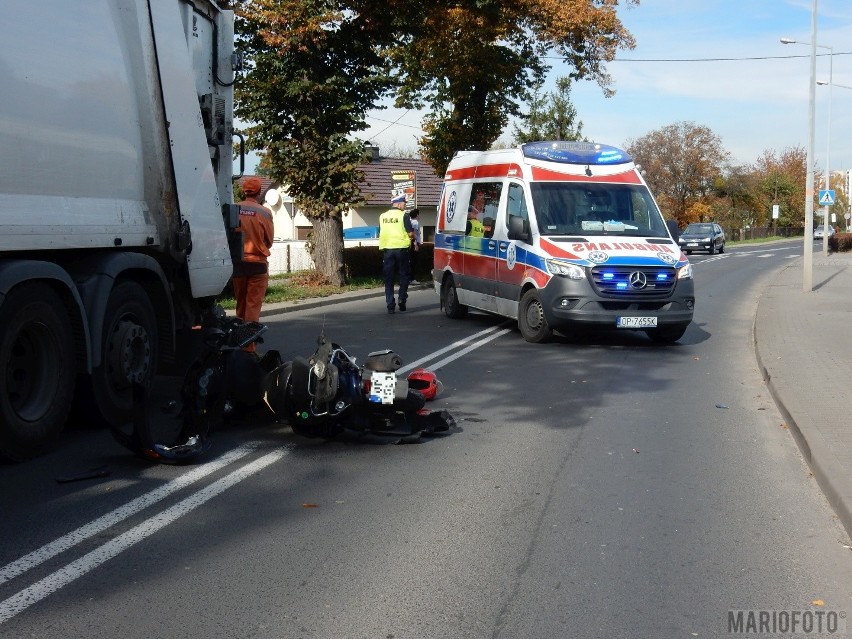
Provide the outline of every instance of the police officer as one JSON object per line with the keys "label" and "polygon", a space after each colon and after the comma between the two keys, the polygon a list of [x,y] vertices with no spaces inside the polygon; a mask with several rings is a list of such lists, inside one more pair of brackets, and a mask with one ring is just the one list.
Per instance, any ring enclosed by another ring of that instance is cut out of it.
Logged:
{"label": "police officer", "polygon": [[[246,321],[259,321],[261,308],[264,300],[268,284],[268,258],[273,243],[274,229],[273,219],[271,211],[260,204],[261,179],[254,177],[247,177],[242,184],[244,199],[238,203],[240,210],[240,230],[243,241],[243,255],[242,260],[234,262],[232,285],[237,304],[236,315]],[[256,345],[252,344],[243,350],[254,351]]]}
{"label": "police officer", "polygon": [[396,273],[399,272],[399,286],[398,299],[400,311],[406,311],[407,293],[411,275],[409,249],[415,234],[409,216],[405,213],[406,199],[404,193],[392,197],[392,207],[380,216],[379,245],[383,258],[383,275],[387,309],[389,314],[395,313],[396,303],[394,296],[394,282]]}

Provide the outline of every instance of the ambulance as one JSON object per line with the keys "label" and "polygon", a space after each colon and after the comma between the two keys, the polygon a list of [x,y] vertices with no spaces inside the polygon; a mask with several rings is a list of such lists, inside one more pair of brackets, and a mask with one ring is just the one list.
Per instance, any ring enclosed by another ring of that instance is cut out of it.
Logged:
{"label": "ambulance", "polygon": [[433,283],[443,311],[450,318],[463,318],[470,308],[516,319],[522,336],[531,343],[545,342],[555,331],[573,338],[591,329],[643,331],[653,342],[674,343],[683,336],[693,317],[695,300],[692,267],[677,243],[677,223],[666,223],[636,165],[623,149],[590,142],[530,142],[514,149],[458,152],[448,165],[439,206],[434,248]]}

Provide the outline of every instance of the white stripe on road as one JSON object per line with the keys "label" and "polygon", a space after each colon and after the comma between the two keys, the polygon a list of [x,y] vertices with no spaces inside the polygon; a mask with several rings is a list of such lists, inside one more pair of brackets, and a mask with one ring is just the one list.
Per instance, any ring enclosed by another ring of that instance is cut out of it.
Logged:
{"label": "white stripe on road", "polygon": [[0,585],[104,530],[210,474],[236,461],[254,450],[257,444],[247,444],[201,466],[195,468],[155,490],[141,496],[60,538],[0,568]]}
{"label": "white stripe on road", "polygon": [[451,356],[441,360],[432,364],[432,368],[439,369],[444,365],[464,355],[473,350],[482,346],[498,337],[510,332],[511,329],[507,328],[501,330],[493,335],[483,339]]}
{"label": "white stripe on road", "polygon": [[[508,332],[510,329],[499,330],[501,326],[496,326],[481,331],[461,340],[456,341],[448,346],[433,352],[415,361],[410,364],[398,369],[397,374],[402,374],[419,366],[426,362],[428,362],[436,357],[465,344],[483,335],[495,334],[480,341],[450,357],[440,361],[436,364],[432,364],[431,369],[437,369],[442,365],[450,362]],[[500,325],[505,327],[506,323]]]}
{"label": "white stripe on road", "polygon": [[[267,455],[203,489],[68,565],[0,603],[0,623],[4,622],[142,540],[242,480],[281,458],[286,452],[282,450]],[[18,576],[158,502],[197,481],[236,461],[255,450],[257,443],[249,443],[201,466],[195,468],[157,489],[139,497],[58,539],[0,568],[0,585]],[[438,350],[400,369],[401,374],[478,339],[468,346],[432,364],[432,369],[437,369],[509,332],[511,328],[501,328],[509,323],[485,329]]]}
{"label": "white stripe on road", "polygon": [[287,453],[286,449],[278,449],[246,465],[200,490],[156,516],[149,519],[91,552],[0,603],[0,625],[6,621],[124,551],[231,487],[280,459]]}

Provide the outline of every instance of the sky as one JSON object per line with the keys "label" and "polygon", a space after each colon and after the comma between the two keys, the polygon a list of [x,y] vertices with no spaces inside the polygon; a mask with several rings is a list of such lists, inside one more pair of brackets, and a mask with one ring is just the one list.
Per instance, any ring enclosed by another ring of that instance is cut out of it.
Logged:
{"label": "sky", "polygon": [[[767,149],[776,153],[797,147],[808,150],[809,86],[813,0],[642,0],[639,6],[619,7],[618,17],[636,39],[636,49],[620,51],[608,68],[616,95],[607,99],[595,81],[575,82],[571,94],[584,135],[591,140],[618,146],[668,125],[684,121],[707,127],[718,136],[735,164],[753,164]],[[828,82],[831,75],[832,86],[816,86],[814,109],[814,163],[819,171],[828,163],[833,171],[852,168],[852,2],[848,0],[817,0],[816,80]],[[423,113],[390,108],[369,113],[368,128],[357,136],[380,146],[383,152],[392,149],[415,152]],[[553,90],[556,77],[567,75],[567,68],[554,58],[546,90]],[[793,39],[805,44],[781,44],[781,37]],[[501,139],[510,142],[511,128]]]}

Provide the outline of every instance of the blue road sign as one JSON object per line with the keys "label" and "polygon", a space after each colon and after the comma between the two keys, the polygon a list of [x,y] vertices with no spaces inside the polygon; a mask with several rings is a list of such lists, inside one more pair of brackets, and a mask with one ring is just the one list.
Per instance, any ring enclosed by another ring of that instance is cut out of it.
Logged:
{"label": "blue road sign", "polygon": [[832,206],[835,202],[835,190],[832,189],[828,190],[819,190],[819,205],[824,206]]}

